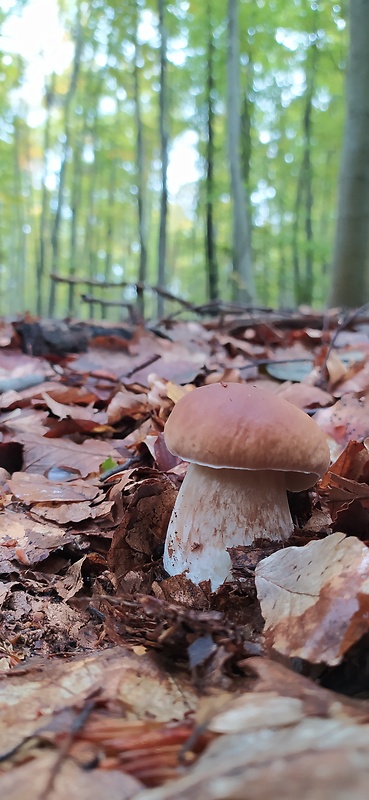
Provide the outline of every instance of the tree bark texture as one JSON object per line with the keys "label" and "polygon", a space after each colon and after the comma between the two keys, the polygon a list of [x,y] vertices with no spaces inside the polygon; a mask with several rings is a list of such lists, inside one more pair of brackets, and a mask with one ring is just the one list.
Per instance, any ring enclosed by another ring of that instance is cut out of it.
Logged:
{"label": "tree bark texture", "polygon": [[[147,276],[147,242],[146,219],[146,200],[144,166],[144,150],[143,127],[140,96],[140,46],[138,40],[138,21],[136,17],[135,38],[134,79],[134,92],[136,135],[137,189],[138,188],[137,198],[138,212],[138,228],[140,248],[138,276],[138,280],[139,284],[144,283]],[[145,311],[144,304],[144,293],[142,288],[137,288],[137,306],[139,315],[143,320]]]}
{"label": "tree bark texture", "polygon": [[228,0],[228,43],[227,66],[227,100],[228,122],[228,146],[232,202],[233,200],[233,261],[234,299],[247,303],[253,302],[255,295],[252,266],[251,235],[251,227],[245,188],[242,178],[242,164],[240,142],[241,127],[240,112],[240,89],[238,0]]}
{"label": "tree bark texture", "polygon": [[[168,194],[167,178],[168,166],[168,143],[167,120],[167,37],[165,21],[166,0],[158,0],[160,44],[160,82],[159,117],[160,139],[161,169],[160,225],[159,230],[158,259],[158,284],[160,288],[165,288],[166,280],[166,258],[167,236]],[[159,317],[163,316],[164,306],[164,302],[163,298],[159,293],[157,303],[157,312]]]}
{"label": "tree bark texture", "polygon": [[213,300],[218,299],[219,289],[219,281],[216,248],[214,217],[214,153],[215,147],[214,136],[214,44],[213,29],[211,19],[211,7],[208,3],[208,43],[207,66],[207,83],[206,87],[207,95],[207,138],[206,161],[206,228],[205,245],[206,259],[208,299]]}
{"label": "tree bark texture", "polygon": [[346,116],[340,174],[337,223],[332,266],[332,284],[330,302],[332,306],[354,307],[362,305],[369,297],[367,274],[369,255],[369,71],[369,0],[351,0],[349,16],[350,36],[346,91]]}
{"label": "tree bark texture", "polygon": [[[58,190],[56,208],[51,234],[51,272],[55,274],[58,270],[59,244],[62,213],[67,164],[70,144],[70,113],[71,103],[77,87],[83,46],[82,28],[80,22],[80,8],[78,5],[77,14],[77,28],[74,57],[70,82],[64,101],[64,139],[59,176]],[[52,317],[55,312],[55,290],[56,286],[55,281],[51,281],[49,301],[49,316]]]}

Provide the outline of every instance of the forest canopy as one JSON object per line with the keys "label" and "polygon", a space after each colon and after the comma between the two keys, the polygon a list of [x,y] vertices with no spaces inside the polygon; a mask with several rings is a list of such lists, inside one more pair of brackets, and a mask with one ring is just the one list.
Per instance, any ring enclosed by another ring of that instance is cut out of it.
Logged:
{"label": "forest canopy", "polygon": [[[318,0],[266,0],[193,1],[91,0],[10,0],[2,5],[0,49],[1,64],[0,193],[0,313],[31,312],[88,317],[95,305],[80,301],[83,285],[50,281],[50,274],[72,278],[83,277],[98,285],[86,289],[113,302],[143,302],[142,284],[162,287],[196,304],[218,297],[290,308],[299,304],[322,306],[328,302],[345,106],[345,75],[348,43],[347,6]],[[56,6],[64,57],[50,58],[45,9]],[[27,26],[29,39],[42,24],[45,13],[45,38],[36,53],[22,46],[19,32]],[[163,312],[163,299],[145,291],[146,316]],[[237,254],[236,241],[247,235],[243,253]],[[123,312],[114,307],[107,312],[112,319]],[[129,285],[99,288],[103,282]],[[237,226],[234,209],[242,209],[242,215]],[[242,274],[249,274],[250,284],[245,287]],[[245,248],[249,262],[242,273]]]}

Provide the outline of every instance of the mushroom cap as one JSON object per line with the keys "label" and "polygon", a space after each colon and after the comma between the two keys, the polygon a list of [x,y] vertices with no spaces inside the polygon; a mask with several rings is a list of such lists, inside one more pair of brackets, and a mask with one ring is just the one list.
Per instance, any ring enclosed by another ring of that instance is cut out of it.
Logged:
{"label": "mushroom cap", "polygon": [[227,468],[251,470],[278,470],[286,473],[286,488],[292,491],[299,491],[313,485],[326,471],[330,462],[329,450],[325,435],[313,420],[304,412],[284,399],[247,384],[225,383],[215,383],[195,389],[181,398],[175,406],[165,426],[165,441],[170,452],[186,461],[216,468]]}

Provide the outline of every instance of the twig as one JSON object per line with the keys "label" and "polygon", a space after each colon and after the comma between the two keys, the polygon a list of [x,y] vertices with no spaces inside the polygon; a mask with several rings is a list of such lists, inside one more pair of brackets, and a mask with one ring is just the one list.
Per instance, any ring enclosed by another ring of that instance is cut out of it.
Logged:
{"label": "twig", "polygon": [[72,724],[70,731],[59,751],[55,762],[47,780],[46,785],[39,796],[38,800],[46,800],[54,785],[57,776],[59,772],[71,746],[76,736],[84,726],[88,718],[95,706],[95,699],[89,699],[85,705],[81,712]]}
{"label": "twig", "polygon": [[352,311],[346,313],[332,335],[327,351],[319,372],[320,373],[315,385],[320,388],[326,383],[326,379],[323,374],[326,373],[328,360],[339,334],[361,314],[369,309],[369,302],[368,302],[357,308]]}
{"label": "twig", "polygon": [[103,483],[111,477],[115,475],[119,474],[129,469],[134,465],[139,463],[141,460],[141,456],[133,456],[127,460],[124,464],[114,467],[102,473],[99,479],[99,483]]}
{"label": "twig", "polygon": [[238,368],[240,372],[257,366],[292,363],[312,363],[314,359],[306,358],[298,358],[294,359],[255,359],[251,363]]}
{"label": "twig", "polygon": [[123,381],[124,378],[129,378],[136,373],[160,359],[162,357],[158,354],[153,354],[150,358],[131,369],[130,371],[120,376],[120,380]]}

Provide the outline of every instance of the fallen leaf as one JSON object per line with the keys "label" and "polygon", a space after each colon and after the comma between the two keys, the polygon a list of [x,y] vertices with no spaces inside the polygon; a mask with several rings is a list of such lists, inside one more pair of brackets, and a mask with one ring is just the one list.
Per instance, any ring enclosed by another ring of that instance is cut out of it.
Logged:
{"label": "fallen leaf", "polygon": [[316,423],[339,444],[345,445],[351,440],[362,440],[369,435],[369,396],[360,400],[352,395],[346,395],[330,408],[318,410],[314,416]]}
{"label": "fallen leaf", "polygon": [[268,797],[286,800],[334,800],[340,799],[366,800],[369,775],[367,755],[369,744],[369,725],[356,725],[345,724],[337,720],[311,719],[307,718],[296,725],[288,725],[284,730],[269,728],[251,732],[225,735],[216,739],[184,777],[158,789],[144,790],[135,795],[135,800],[219,800],[263,800]]}
{"label": "fallen leaf", "polygon": [[16,512],[6,508],[2,513],[0,541],[0,569],[6,569],[6,564],[13,559],[18,560],[17,551],[21,550],[26,556],[28,564],[37,564],[46,559],[51,552],[61,549],[69,543],[73,542],[75,547],[83,547],[83,537],[71,531],[67,531],[55,525],[41,523],[33,520],[20,512]]}
{"label": "fallen leaf", "polygon": [[80,800],[100,800],[105,796],[112,800],[132,800],[142,784],[134,778],[118,770],[105,771],[86,769],[78,766],[72,758],[65,757],[59,764],[58,754],[48,752],[40,755],[32,761],[28,760],[23,764],[0,776],[0,795],[8,800],[22,800],[26,797],[30,798],[41,798],[49,785],[47,796],[48,800],[63,800],[67,797],[71,798],[76,797]]}
{"label": "fallen leaf", "polygon": [[99,493],[99,488],[81,480],[60,483],[50,480],[42,475],[36,473],[14,472],[12,478],[7,482],[15,497],[28,504],[45,501],[52,502],[59,501],[57,502],[79,503],[85,500],[93,500]]}
{"label": "fallen leaf", "polygon": [[155,661],[155,657],[150,653],[138,656],[123,647],[114,647],[105,651],[86,656],[78,656],[67,662],[59,661],[46,661],[33,670],[31,664],[25,670],[8,672],[0,683],[0,701],[2,712],[0,727],[0,747],[2,754],[7,753],[41,728],[45,727],[57,711],[79,705],[96,692],[108,702],[110,698],[124,706],[126,720],[156,720],[164,722],[181,719],[195,708],[197,693],[179,673],[173,677]]}
{"label": "fallen leaf", "polygon": [[369,629],[369,549],[355,537],[346,537],[341,533],[335,533],[319,541],[313,541],[303,547],[288,547],[273,554],[259,563],[255,571],[255,582],[265,624],[265,637],[268,645],[284,655],[305,659],[315,663],[338,664],[347,650]]}
{"label": "fallen leaf", "polygon": [[100,466],[105,459],[110,457],[120,462],[120,453],[109,443],[98,440],[86,440],[82,445],[68,439],[49,439],[28,433],[23,433],[16,437],[24,446],[24,469],[29,472],[38,473],[45,473],[49,469],[56,466],[77,469],[83,477],[99,474]]}
{"label": "fallen leaf", "polygon": [[135,591],[142,591],[150,585],[152,581],[151,571],[161,554],[170,517],[177,494],[176,490],[172,482],[165,476],[152,471],[151,475],[124,490],[127,504],[123,518],[114,533],[111,550],[109,556],[109,563],[115,575],[118,587],[121,592],[128,593]]}
{"label": "fallen leaf", "polygon": [[143,393],[137,394],[122,387],[114,396],[109,404],[107,411],[107,420],[110,425],[113,425],[117,423],[126,416],[136,420],[144,416],[147,411],[147,395]]}
{"label": "fallen leaf", "polygon": [[327,406],[332,404],[333,400],[333,396],[327,392],[315,386],[304,383],[303,382],[297,383],[286,382],[281,385],[276,393],[293,404],[302,409],[304,409]]}

